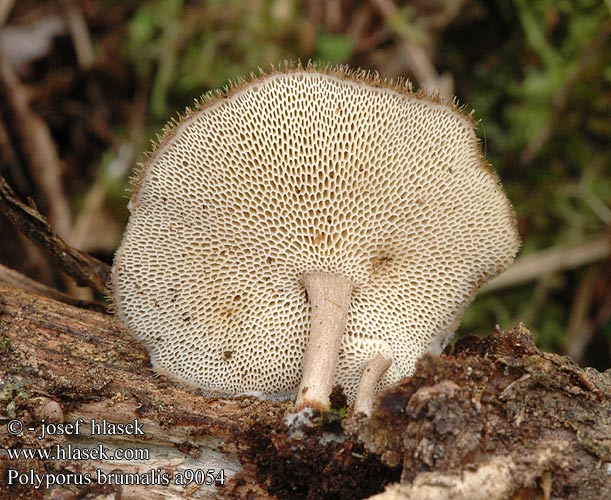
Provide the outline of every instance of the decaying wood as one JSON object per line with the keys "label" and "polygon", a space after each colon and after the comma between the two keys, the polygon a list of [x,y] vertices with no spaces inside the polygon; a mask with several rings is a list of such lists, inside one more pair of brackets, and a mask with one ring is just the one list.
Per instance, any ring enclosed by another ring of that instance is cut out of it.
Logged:
{"label": "decaying wood", "polygon": [[[7,477],[7,469],[18,469],[25,473],[33,472],[49,477],[69,474],[96,476],[96,471],[147,474],[165,472],[170,476],[187,470],[224,472],[226,482],[242,469],[230,437],[232,430],[241,430],[243,423],[264,414],[284,412],[285,404],[264,402],[251,398],[224,400],[206,397],[180,388],[154,375],[149,365],[147,353],[112,316],[81,309],[0,285],[0,413],[5,406],[7,411],[0,415],[0,441],[4,448],[40,448],[71,445],[80,448],[102,445],[111,451],[117,448],[144,449],[150,453],[149,460],[9,460],[5,452],[1,454],[0,477]],[[139,499],[216,498],[221,487],[192,484],[183,487],[172,482],[168,485],[106,487],[90,485],[93,494],[122,492],[122,499]],[[137,419],[143,428],[144,436],[91,436],[90,419],[118,423],[130,423]],[[80,435],[59,435],[39,439],[42,418],[47,422],[70,423],[83,419]],[[10,486],[0,480],[0,498],[43,498],[44,488],[36,490],[29,486]],[[34,426],[37,430],[14,436],[8,433],[7,425],[10,420],[19,420],[25,427]],[[72,498],[75,487],[59,489],[66,495],[53,498]]]}
{"label": "decaying wood", "polygon": [[440,357],[427,355],[418,362],[416,372],[382,394],[370,420],[366,424],[362,437],[389,462],[403,463],[402,485],[390,488],[375,499],[430,500],[516,499],[523,498],[579,500],[599,500],[611,498],[611,370],[604,373],[578,366],[567,357],[542,352],[537,349],[529,332],[521,325],[508,332],[496,331],[488,338],[467,337],[459,340],[450,355]]}
{"label": "decaying wood", "polygon": [[[509,332],[495,331],[488,339],[462,338],[450,354],[422,358],[415,373],[380,395],[370,419],[342,420],[347,413],[341,395],[331,397],[336,412],[316,422],[315,428],[287,428],[283,417],[293,404],[266,402],[252,398],[220,399],[185,390],[152,372],[147,354],[115,318],[0,284],[0,444],[9,449],[91,450],[103,446],[110,455],[117,449],[149,453],[148,457],[79,460],[73,455],[61,460],[11,458],[5,450],[0,453],[0,499],[160,499],[257,498],[282,499],[367,498],[394,482],[378,499],[473,498],[486,491],[485,499],[554,498],[589,500],[611,498],[611,374],[580,368],[566,358],[538,351],[528,331],[520,326]],[[92,421],[141,426],[144,435],[92,435]],[[94,480],[88,485],[62,485],[50,491],[31,485],[35,478],[52,481],[82,478],[88,474]],[[79,435],[54,434],[40,439],[41,424],[74,424],[81,420]],[[224,471],[224,485],[193,484],[209,470]],[[154,482],[150,485],[96,484],[97,476],[120,481]],[[8,485],[10,470],[18,470],[30,483]],[[24,433],[9,433],[10,421],[23,423]],[[188,485],[175,484],[182,474]]]}
{"label": "decaying wood", "polygon": [[[550,444],[533,455],[529,455],[517,461],[511,456],[499,456],[477,467],[459,471],[442,473],[438,472],[425,472],[418,475],[412,483],[393,484],[384,493],[374,496],[369,500],[504,500],[516,498],[528,498],[549,500],[551,495],[551,475],[548,471],[558,465],[557,460],[567,451],[568,442],[550,443]],[[522,491],[519,495],[526,494],[526,496],[515,495],[517,481],[526,484],[540,484],[539,488]]]}

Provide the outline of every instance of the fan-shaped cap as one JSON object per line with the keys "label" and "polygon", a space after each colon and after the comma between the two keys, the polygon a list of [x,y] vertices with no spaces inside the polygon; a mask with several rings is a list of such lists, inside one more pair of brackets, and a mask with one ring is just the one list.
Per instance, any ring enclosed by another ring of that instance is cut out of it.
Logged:
{"label": "fan-shaped cap", "polygon": [[209,98],[170,129],[141,172],[130,204],[131,216],[113,267],[112,291],[119,316],[148,347],[156,369],[204,389],[228,395],[256,393],[272,398],[294,393],[300,381],[302,360],[308,339],[310,306],[300,278],[308,272],[334,273],[349,278],[353,288],[335,379],[353,399],[364,362],[381,352],[394,361],[378,386],[385,386],[410,373],[418,357],[428,351],[439,352],[447,342],[477,288],[511,264],[520,244],[513,211],[495,176],[482,157],[472,120],[451,104],[411,92],[408,83],[389,83],[357,72],[297,68],[261,76],[229,90],[225,95]]}

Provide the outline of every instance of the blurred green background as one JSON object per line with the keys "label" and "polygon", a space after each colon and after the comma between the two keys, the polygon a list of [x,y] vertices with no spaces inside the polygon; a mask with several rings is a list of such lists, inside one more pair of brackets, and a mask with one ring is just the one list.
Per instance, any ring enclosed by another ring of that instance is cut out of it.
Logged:
{"label": "blurred green background", "polygon": [[[2,63],[11,67],[27,95],[30,109],[46,125],[61,166],[58,176],[69,214],[63,218],[61,234],[72,244],[110,262],[126,220],[127,178],[163,125],[208,90],[223,88],[228,82],[284,60],[339,63],[379,72],[382,76],[410,78],[417,86],[455,95],[480,122],[478,132],[487,157],[499,175],[517,213],[523,248],[515,272],[493,290],[483,291],[467,311],[459,331],[487,334],[496,324],[508,329],[522,320],[533,333],[540,348],[570,354],[577,362],[603,369],[611,367],[611,267],[609,259],[611,208],[611,0],[370,0],[132,1],[86,0],[38,1],[0,2]],[[30,197],[43,212],[51,210],[58,194],[41,187],[20,145],[11,142],[10,105],[3,101],[2,173],[23,198]],[[51,285],[66,288],[65,282],[1,220],[0,228],[8,237],[0,248],[1,262]]]}

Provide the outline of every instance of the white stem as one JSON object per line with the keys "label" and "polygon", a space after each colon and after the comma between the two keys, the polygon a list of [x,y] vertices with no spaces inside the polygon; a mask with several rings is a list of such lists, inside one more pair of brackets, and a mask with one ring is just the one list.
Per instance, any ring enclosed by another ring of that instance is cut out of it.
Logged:
{"label": "white stem", "polygon": [[306,289],[311,306],[311,330],[302,365],[302,379],[298,391],[295,406],[296,412],[308,407],[319,409],[326,409],[329,405],[329,396],[332,390],[342,337],[345,329],[347,315],[350,303],[353,286],[351,281],[343,275],[320,272],[311,272],[304,275],[301,280]]}
{"label": "white stem", "polygon": [[387,370],[392,365],[392,359],[380,353],[369,360],[364,367],[359,385],[353,411],[353,416],[363,412],[367,417],[371,415],[373,408],[374,391],[378,382]]}

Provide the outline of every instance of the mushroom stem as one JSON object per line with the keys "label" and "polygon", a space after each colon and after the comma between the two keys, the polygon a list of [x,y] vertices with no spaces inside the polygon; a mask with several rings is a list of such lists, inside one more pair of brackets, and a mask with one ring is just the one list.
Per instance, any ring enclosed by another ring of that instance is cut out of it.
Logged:
{"label": "mushroom stem", "polygon": [[358,388],[353,410],[353,416],[363,412],[367,417],[371,415],[373,408],[373,400],[375,388],[378,382],[387,370],[392,365],[392,359],[383,354],[379,353],[368,361],[364,366],[360,382]]}
{"label": "mushroom stem", "polygon": [[311,306],[311,328],[309,340],[304,355],[302,367],[302,378],[298,391],[295,406],[296,412],[308,407],[322,410],[329,406],[329,396],[332,390],[342,337],[345,329],[347,314],[349,308],[353,286],[352,282],[343,275],[320,272],[311,272],[303,275],[301,280],[306,289]]}

